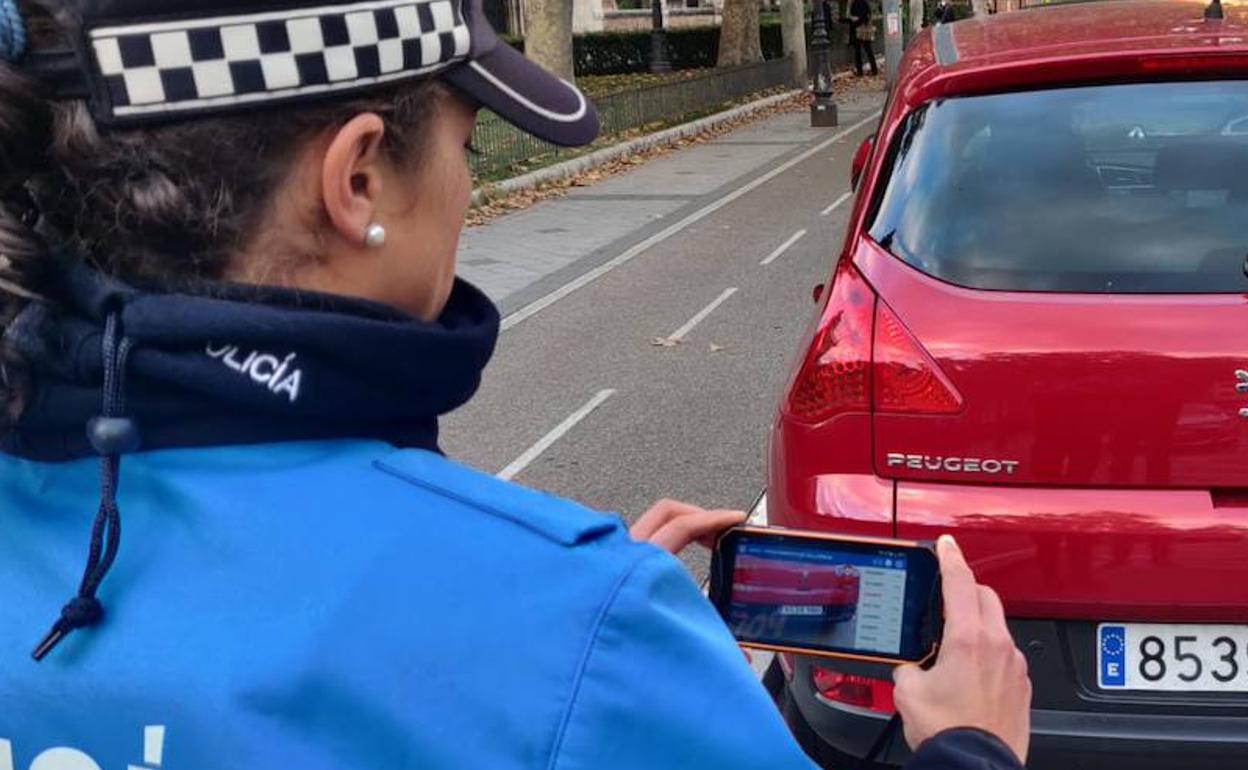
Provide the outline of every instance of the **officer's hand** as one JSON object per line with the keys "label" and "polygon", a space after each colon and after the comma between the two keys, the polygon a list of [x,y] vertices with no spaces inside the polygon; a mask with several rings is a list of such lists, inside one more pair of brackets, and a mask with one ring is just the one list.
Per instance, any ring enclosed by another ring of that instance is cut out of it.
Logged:
{"label": "officer's hand", "polygon": [[906,740],[913,749],[942,732],[954,728],[977,728],[1000,738],[1025,764],[1029,748],[1031,689],[1026,660],[1014,644],[1008,630],[1001,601],[993,590],[977,584],[974,576],[953,538],[945,535],[937,544],[942,573],[945,617],[943,640],[936,664],[928,672],[910,664],[895,671],[895,702],[904,722]]}
{"label": "officer's hand", "polygon": [[661,500],[635,522],[630,529],[631,536],[638,541],[648,541],[656,546],[673,554],[677,554],[696,541],[707,547],[712,547],[716,538],[725,531],[744,522],[748,516],[743,512],[722,510],[708,511],[699,507],[670,500]]}

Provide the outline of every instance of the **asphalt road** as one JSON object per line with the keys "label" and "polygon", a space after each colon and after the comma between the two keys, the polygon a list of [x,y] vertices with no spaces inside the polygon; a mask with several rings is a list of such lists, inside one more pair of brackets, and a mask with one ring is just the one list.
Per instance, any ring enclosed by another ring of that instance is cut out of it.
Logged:
{"label": "asphalt road", "polygon": [[[596,251],[600,257],[559,273],[556,281],[524,293],[526,303],[612,265],[613,255],[632,258],[530,315],[513,301],[498,353],[474,402],[444,421],[443,446],[451,456],[494,474],[504,471],[520,483],[633,518],[659,498],[671,497],[710,507],[748,508],[764,485],[768,425],[801,336],[813,313],[812,288],[827,279],[840,249],[852,200],[847,200],[852,153],[876,125],[874,104],[844,115],[841,128],[827,130],[710,191]],[[699,577],[705,570],[705,553],[690,553],[686,562]],[[594,222],[567,222],[567,238]],[[655,339],[681,337],[679,345],[655,345]],[[662,241],[637,251],[661,235]]]}

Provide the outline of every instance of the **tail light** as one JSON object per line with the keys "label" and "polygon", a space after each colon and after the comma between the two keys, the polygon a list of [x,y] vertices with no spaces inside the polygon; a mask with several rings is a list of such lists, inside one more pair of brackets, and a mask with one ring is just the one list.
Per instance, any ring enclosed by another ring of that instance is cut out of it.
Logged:
{"label": "tail light", "polygon": [[812,669],[812,681],[819,697],[834,704],[860,709],[883,715],[892,715],[895,711],[892,682],[871,677],[841,673],[815,665]]}
{"label": "tail light", "polygon": [[800,372],[790,392],[788,410],[795,418],[810,422],[820,422],[843,412],[865,412],[869,410],[871,393],[870,379],[871,341],[872,322],[876,300],[874,292],[854,267],[847,260],[838,267],[822,317],[821,323]]}
{"label": "tail light", "polygon": [[790,391],[786,411],[795,419],[815,424],[844,413],[877,411],[913,414],[950,414],[962,411],[963,398],[934,361],[886,304],[878,300],[875,292],[852,264],[845,260],[838,267],[819,326],[800,371]]}
{"label": "tail light", "polygon": [[961,411],[963,402],[961,396],[930,356],[911,335],[894,313],[885,303],[879,302],[877,308],[874,358],[875,386],[875,407],[877,411],[916,414],[953,414]]}

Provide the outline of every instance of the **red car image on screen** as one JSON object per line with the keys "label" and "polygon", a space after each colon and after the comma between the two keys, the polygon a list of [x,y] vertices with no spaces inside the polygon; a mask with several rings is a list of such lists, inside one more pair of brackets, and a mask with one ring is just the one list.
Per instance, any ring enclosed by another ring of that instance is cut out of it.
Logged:
{"label": "red car image on screen", "polygon": [[761,613],[778,614],[794,620],[806,619],[823,622],[845,622],[854,616],[859,596],[860,578],[858,570],[849,565],[822,565],[805,562],[740,555],[735,560],[732,595],[734,608],[751,615]]}

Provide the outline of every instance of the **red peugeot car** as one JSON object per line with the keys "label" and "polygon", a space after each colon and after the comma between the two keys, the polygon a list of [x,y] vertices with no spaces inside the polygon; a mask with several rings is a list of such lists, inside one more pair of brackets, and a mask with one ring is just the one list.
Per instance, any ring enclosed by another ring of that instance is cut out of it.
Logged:
{"label": "red peugeot car", "polygon": [[[856,201],[846,239],[782,400],[772,439],[768,508],[772,525],[917,540],[955,532],[982,580],[999,591],[1035,683],[1033,768],[1229,768],[1248,763],[1248,6],[1125,0],[1038,9],[939,26],[918,36],[908,50],[874,141],[864,145],[855,164]],[[866,753],[893,709],[888,670],[784,657],[769,680],[799,738],[829,764]],[[905,759],[899,745],[886,756],[891,764]]]}
{"label": "red peugeot car", "polygon": [[760,615],[778,615],[791,622],[809,621],[817,625],[847,621],[854,616],[859,599],[860,577],[858,570],[848,565],[825,565],[741,555],[734,562],[732,595],[734,615],[741,614],[743,620]]}

